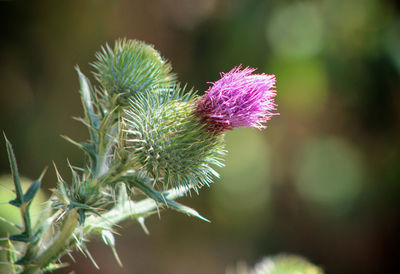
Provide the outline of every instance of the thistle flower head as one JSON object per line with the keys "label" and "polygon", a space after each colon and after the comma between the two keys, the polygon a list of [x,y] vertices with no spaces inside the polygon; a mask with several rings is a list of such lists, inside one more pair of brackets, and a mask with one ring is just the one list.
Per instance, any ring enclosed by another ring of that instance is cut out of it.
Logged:
{"label": "thistle flower head", "polygon": [[[171,66],[159,53],[153,46],[140,41],[122,39],[116,41],[114,48],[112,48],[107,44],[102,50],[96,54],[97,61],[91,65],[97,70],[94,74],[102,88],[102,93],[105,100],[112,101],[113,96],[117,95],[119,98],[118,103],[128,106],[129,98],[138,93],[151,89],[166,88],[174,84],[175,80],[175,75],[171,73]],[[111,105],[111,109],[115,107]]]}
{"label": "thistle flower head", "polygon": [[252,74],[256,69],[248,67],[241,70],[241,66],[237,66],[227,73],[221,73],[221,79],[213,83],[204,96],[199,99],[196,108],[196,112],[207,125],[210,130],[216,132],[221,132],[238,127],[254,127],[259,129],[266,128],[263,124],[269,120],[272,116],[278,114],[270,112],[276,109],[276,105],[273,100],[276,94],[275,87],[275,76],[264,74]]}
{"label": "thistle flower head", "polygon": [[151,92],[144,94],[138,94],[135,100],[131,100],[131,105],[125,112],[127,138],[126,151],[135,153],[136,168],[146,171],[149,176],[155,178],[155,189],[162,190],[171,187],[183,189],[198,188],[204,185],[209,185],[214,177],[219,177],[213,166],[222,166],[222,158],[225,154],[224,147],[223,134],[215,134],[209,131],[193,111],[193,105],[197,98],[193,93],[187,93],[175,87],[167,97],[168,92]]}

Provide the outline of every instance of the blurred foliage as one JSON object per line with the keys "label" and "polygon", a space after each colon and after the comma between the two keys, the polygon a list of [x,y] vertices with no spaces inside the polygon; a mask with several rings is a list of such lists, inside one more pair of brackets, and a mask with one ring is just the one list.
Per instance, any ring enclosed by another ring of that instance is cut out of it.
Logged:
{"label": "blurred foliage", "polygon": [[329,206],[329,211],[333,212],[337,211],[342,213],[348,209],[351,208],[359,194],[362,181],[366,179],[363,176],[362,165],[354,148],[340,140],[330,137],[330,139],[321,138],[320,140],[312,140],[307,144],[302,147],[298,157],[298,174],[296,174],[297,181],[296,182],[299,193],[305,201],[315,202],[314,208],[323,211],[327,209],[323,206]]}
{"label": "blurred foliage", "polygon": [[[399,266],[397,232],[400,228],[400,76],[400,7],[396,0],[357,0],[284,1],[272,0],[177,0],[61,1],[40,0],[36,1],[0,1],[0,20],[2,27],[0,47],[0,125],[14,145],[22,174],[32,178],[53,159],[63,174],[67,174],[66,156],[73,163],[81,163],[82,155],[57,136],[63,134],[84,140],[85,129],[72,120],[70,116],[81,116],[77,80],[73,66],[79,64],[83,72],[89,71],[86,64],[94,61],[94,54],[107,40],[111,45],[118,36],[139,39],[154,44],[169,61],[182,82],[187,82],[202,93],[208,86],[206,81],[216,81],[219,73],[239,64],[258,67],[260,72],[276,74],[280,116],[272,120],[264,133],[248,130],[232,131],[227,137],[229,156],[220,181],[209,190],[201,191],[201,197],[187,201],[213,222],[207,225],[171,215],[160,220],[153,218],[151,236],[145,236],[137,226],[129,226],[130,236],[125,230],[123,240],[117,240],[125,270],[134,273],[223,273],[226,266],[243,259],[250,264],[267,255],[285,252],[301,254],[330,273],[393,273]],[[121,273],[110,255],[94,248],[94,257],[100,264],[102,273]],[[9,173],[6,153],[3,145],[0,150],[1,173]],[[48,188],[54,185],[54,172],[48,172],[44,180]],[[77,272],[94,272],[90,265],[73,266]]]}

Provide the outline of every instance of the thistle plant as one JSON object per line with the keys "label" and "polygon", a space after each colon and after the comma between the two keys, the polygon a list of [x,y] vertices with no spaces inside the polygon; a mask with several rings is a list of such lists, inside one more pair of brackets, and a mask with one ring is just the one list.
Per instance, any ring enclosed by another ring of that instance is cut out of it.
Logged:
{"label": "thistle plant", "polygon": [[275,79],[274,75],[254,74],[254,69],[237,67],[221,75],[221,79],[211,84],[203,96],[178,84],[175,75],[171,73],[171,66],[152,46],[136,40],[118,40],[113,48],[106,44],[96,56],[96,60],[93,64],[96,86],[77,68],[84,116],[78,120],[89,130],[89,139],[80,143],[65,136],[63,137],[86,154],[86,160],[82,168],[68,164],[73,177],[68,183],[56,169],[56,186],[38,221],[33,224],[30,214],[30,205],[41,185],[45,170],[24,194],[22,190],[15,156],[10,142],[5,138],[15,189],[16,198],[8,202],[21,210],[22,225],[14,224],[21,232],[1,239],[7,243],[8,263],[11,273],[41,273],[63,267],[62,256],[77,250],[86,254],[97,267],[86,246],[87,239],[96,235],[101,236],[106,245],[110,246],[117,261],[121,265],[115,246],[114,234],[116,225],[127,218],[133,218],[147,231],[144,221],[148,217],[165,209],[171,209],[208,221],[195,210],[180,203],[176,199],[210,184],[219,176],[213,168],[223,166],[225,131],[240,127],[253,127],[262,129],[274,113]]}

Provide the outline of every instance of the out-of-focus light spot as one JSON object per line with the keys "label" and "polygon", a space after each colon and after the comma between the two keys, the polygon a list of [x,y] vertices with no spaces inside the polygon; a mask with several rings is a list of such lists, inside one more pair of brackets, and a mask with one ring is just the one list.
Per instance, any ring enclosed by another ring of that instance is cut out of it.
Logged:
{"label": "out-of-focus light spot", "polygon": [[283,109],[290,111],[294,111],[298,113],[309,114],[314,114],[323,108],[328,94],[328,77],[325,66],[317,59],[311,59],[295,60],[275,58],[270,62],[267,71],[273,71],[277,78],[277,86],[278,94],[277,101],[281,112],[284,113]]}
{"label": "out-of-focus light spot", "polygon": [[267,38],[274,51],[280,55],[290,57],[304,57],[313,56],[319,52],[322,46],[323,38],[323,24],[318,9],[310,3],[298,2],[298,3],[283,7],[275,11],[268,20],[266,26],[266,30]]}
{"label": "out-of-focus light spot", "polygon": [[300,149],[297,160],[298,168],[296,183],[299,193],[304,199],[325,207],[335,213],[341,214],[346,212],[350,209],[361,190],[361,184],[363,169],[358,153],[352,146],[339,139],[332,137],[315,139],[307,143]]}
{"label": "out-of-focus light spot", "polygon": [[[346,0],[322,0],[322,6],[326,13],[327,18],[330,22],[330,25],[345,32],[350,33],[360,28],[364,25],[368,18],[369,13],[374,9],[373,5],[376,0],[354,0],[350,1]],[[340,21],[337,16],[340,14]]]}
{"label": "out-of-focus light spot", "polygon": [[[326,44],[328,48],[333,54],[344,55],[359,56],[367,53],[374,54],[379,44],[378,38],[380,32],[378,25],[382,24],[383,21],[388,18],[387,13],[382,11],[379,2],[375,0],[323,0],[321,3],[321,10],[328,30],[326,33]],[[379,12],[386,13],[386,16],[382,16]]]}
{"label": "out-of-focus light spot", "polygon": [[259,131],[252,129],[241,129],[226,133],[226,138],[227,148],[229,152],[226,162],[226,167],[221,170],[221,180],[213,186],[212,196],[214,212],[219,223],[223,225],[230,225],[234,224],[240,227],[246,227],[253,222],[262,222],[268,213],[269,189],[268,181],[270,160],[269,155],[269,149],[262,135]]}

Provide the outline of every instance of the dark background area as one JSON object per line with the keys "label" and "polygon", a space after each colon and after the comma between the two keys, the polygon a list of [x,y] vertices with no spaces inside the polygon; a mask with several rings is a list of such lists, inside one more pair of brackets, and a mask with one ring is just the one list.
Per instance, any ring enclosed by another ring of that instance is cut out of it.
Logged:
{"label": "dark background area", "polygon": [[[220,72],[226,72],[236,65],[257,67],[258,71],[276,75],[280,116],[273,117],[265,131],[242,129],[227,133],[228,155],[225,169],[220,169],[221,177],[212,187],[182,201],[192,207],[211,220],[210,224],[170,211],[162,212],[160,220],[156,215],[146,221],[151,235],[146,235],[135,221],[123,223],[116,245],[125,268],[119,268],[109,248],[96,239],[89,244],[89,249],[100,267],[98,272],[87,258],[75,252],[77,263],[56,273],[66,273],[74,269],[76,273],[223,273],[227,267],[243,260],[252,265],[263,257],[283,252],[299,254],[325,269],[327,273],[393,273],[400,268],[399,236],[400,226],[400,27],[399,5],[395,1],[361,0],[280,1],[246,0],[137,0],[39,1],[0,1],[0,128],[13,143],[21,174],[32,179],[37,178],[45,166],[51,167],[53,160],[65,178],[69,177],[66,159],[78,166],[83,163],[83,154],[59,137],[62,133],[78,141],[87,138],[86,129],[71,117],[82,116],[75,64],[93,80],[90,65],[101,45],[122,37],[142,40],[152,44],[171,62],[180,81],[202,92],[208,88],[206,82],[218,80]],[[9,173],[7,155],[3,140],[0,147],[0,175]],[[55,185],[55,172],[50,168],[44,180],[44,194]],[[4,193],[11,187],[4,184],[0,191]]]}

